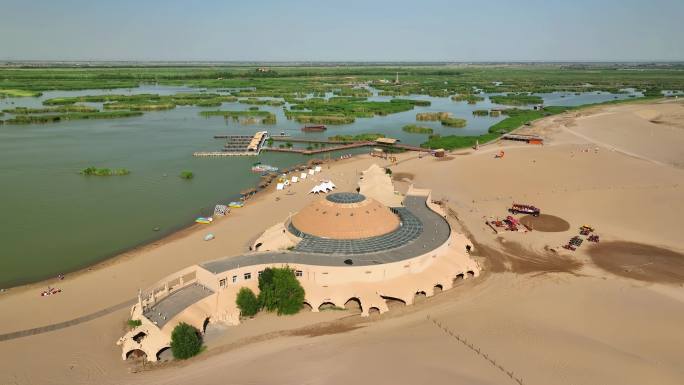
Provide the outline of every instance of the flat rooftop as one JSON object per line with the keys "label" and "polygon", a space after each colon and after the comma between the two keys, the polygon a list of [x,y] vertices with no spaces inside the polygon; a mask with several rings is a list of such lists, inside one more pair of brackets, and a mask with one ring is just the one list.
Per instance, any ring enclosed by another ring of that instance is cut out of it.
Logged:
{"label": "flat rooftop", "polygon": [[213,291],[201,285],[195,283],[184,287],[172,293],[168,296],[162,299],[143,313],[145,317],[157,325],[160,329],[178,314],[191,305],[214,293]]}
{"label": "flat rooftop", "polygon": [[[379,251],[351,254],[341,250],[330,253],[299,251],[281,251],[275,252],[253,253],[232,257],[228,257],[200,264],[205,269],[215,274],[240,267],[262,264],[279,263],[296,263],[320,266],[351,266],[344,262],[349,258],[354,266],[365,266],[396,262],[416,257],[436,248],[446,242],[450,234],[450,227],[444,218],[427,207],[425,196],[406,196],[404,200],[404,207],[422,226],[419,234],[397,248],[395,244],[385,244],[386,248]],[[419,227],[415,223],[413,228]]]}

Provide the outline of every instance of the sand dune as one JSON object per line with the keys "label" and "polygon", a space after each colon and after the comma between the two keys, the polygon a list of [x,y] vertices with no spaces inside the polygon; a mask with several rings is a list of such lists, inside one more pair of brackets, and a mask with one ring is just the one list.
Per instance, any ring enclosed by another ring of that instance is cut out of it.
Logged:
{"label": "sand dune", "polygon": [[[678,122],[681,103],[654,103],[603,107],[546,118],[523,130],[546,136],[545,146],[497,143],[442,161],[402,153],[393,173],[402,177],[397,187],[406,188],[407,179],[419,187],[428,187],[449,206],[451,225],[468,233],[476,244],[476,254],[487,270],[482,276],[409,307],[396,308],[381,316],[363,319],[345,312],[304,313],[290,319],[265,315],[238,327],[218,328],[208,343],[209,351],[187,362],[140,373],[128,373],[135,365],[120,361],[115,341],[124,326],[127,311],[121,310],[81,325],[31,337],[0,342],[0,384],[179,384],[273,383],[302,384],[390,383],[395,384],[516,384],[514,377],[528,384],[683,384],[684,305],[681,222],[684,211],[684,132],[675,124],[655,122]],[[218,238],[210,243],[200,240],[209,228],[191,229],[159,244],[138,250],[93,270],[69,278],[60,284],[66,292],[53,298],[38,298],[37,287],[15,289],[0,295],[0,313],[0,333],[62,321],[98,310],[133,297],[138,287],[145,287],[165,274],[192,263],[241,252],[260,231],[304,206],[311,199],[304,193],[308,186],[300,185],[295,195],[263,194],[244,208],[210,226]],[[506,208],[514,201],[534,204],[550,217],[539,223],[541,231],[495,234],[484,223],[486,218],[507,216]],[[335,164],[327,173],[342,190],[355,188],[356,173],[378,160],[365,156]],[[597,249],[584,245],[574,253],[559,248],[584,224],[593,225],[603,241]],[[503,147],[506,154],[502,160],[492,156]]]}

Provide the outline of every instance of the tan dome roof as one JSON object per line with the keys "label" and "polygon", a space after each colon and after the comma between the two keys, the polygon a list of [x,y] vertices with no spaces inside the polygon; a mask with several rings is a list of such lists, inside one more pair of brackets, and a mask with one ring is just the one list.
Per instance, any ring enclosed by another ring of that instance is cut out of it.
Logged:
{"label": "tan dome roof", "polygon": [[316,201],[306,207],[292,217],[292,223],[298,230],[308,234],[324,238],[341,239],[357,239],[378,236],[386,234],[397,229],[400,223],[399,217],[388,208],[377,201],[357,193],[334,193]]}

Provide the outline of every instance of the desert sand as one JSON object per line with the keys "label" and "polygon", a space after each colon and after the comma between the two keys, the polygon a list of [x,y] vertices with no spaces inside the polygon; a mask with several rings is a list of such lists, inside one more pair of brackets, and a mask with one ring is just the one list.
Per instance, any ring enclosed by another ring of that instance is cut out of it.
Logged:
{"label": "desert sand", "polygon": [[[473,150],[456,151],[445,160],[402,153],[392,168],[399,191],[410,183],[433,190],[433,196],[448,205],[452,225],[471,236],[477,256],[487,271],[478,278],[412,306],[395,308],[386,314],[363,319],[351,311],[304,312],[291,318],[264,314],[235,328],[215,325],[207,339],[207,351],[188,361],[144,370],[134,363],[121,361],[116,339],[121,335],[128,314],[125,307],[72,327],[0,342],[0,384],[220,384],[237,383],[340,384],[352,382],[390,384],[502,384],[506,383],[583,384],[679,384],[684,382],[684,332],[684,245],[679,224],[684,213],[684,105],[678,102],[616,105],[573,112],[540,120],[520,131],[545,136],[544,146],[498,142]],[[310,203],[312,181],[295,186],[293,195],[271,192],[260,194],[245,206],[208,227],[194,227],[60,281],[63,294],[42,299],[38,294],[47,283],[13,289],[0,295],[0,334],[74,319],[132,299],[139,288],[190,264],[247,251],[247,245],[263,230]],[[506,208],[513,202],[536,204],[546,216],[534,232],[494,234],[484,220],[506,217]],[[379,160],[365,155],[326,166],[321,178],[330,177],[342,191],[355,189],[358,173]],[[575,253],[560,248],[585,223],[594,227],[602,240],[598,246],[583,244]],[[201,241],[206,232],[217,234],[214,242]],[[493,157],[504,148],[505,158]]]}

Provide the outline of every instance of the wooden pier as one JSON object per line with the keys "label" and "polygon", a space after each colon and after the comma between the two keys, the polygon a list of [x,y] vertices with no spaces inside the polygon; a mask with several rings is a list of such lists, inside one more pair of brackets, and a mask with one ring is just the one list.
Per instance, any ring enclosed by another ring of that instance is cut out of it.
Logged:
{"label": "wooden pier", "polygon": [[220,157],[243,156],[256,156],[259,154],[255,152],[242,152],[217,151],[212,152],[194,152],[192,157]]}
{"label": "wooden pier", "polygon": [[215,135],[214,139],[226,139],[223,150],[222,151],[204,152],[197,152],[193,153],[193,157],[216,157],[239,156],[254,156],[259,154],[268,138],[268,133],[265,131],[260,131],[252,135]]}
{"label": "wooden pier", "polygon": [[[415,146],[400,144],[389,145],[378,143],[374,141],[363,141],[365,142],[337,142],[339,144],[328,147],[313,149],[289,148],[283,148],[265,147],[261,150],[263,151],[297,153],[305,155],[310,155],[328,152],[345,150],[355,148],[367,147],[394,148],[409,151],[428,152],[432,150]],[[334,144],[336,143],[323,142],[329,144]]]}

